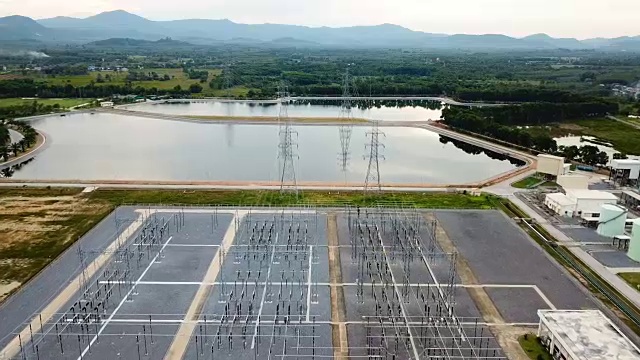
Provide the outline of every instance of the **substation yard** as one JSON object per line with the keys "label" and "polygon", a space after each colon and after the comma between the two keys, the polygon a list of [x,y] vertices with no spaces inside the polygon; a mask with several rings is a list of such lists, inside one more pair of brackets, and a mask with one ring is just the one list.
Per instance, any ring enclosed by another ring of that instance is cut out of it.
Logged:
{"label": "substation yard", "polygon": [[595,308],[589,297],[516,226],[499,211],[424,211],[410,208],[342,209],[291,208],[146,208],[120,207],[0,307],[0,359],[235,359],[282,358],[311,359],[338,358],[433,359],[500,359],[520,357],[516,335],[537,328],[536,311],[541,308]]}

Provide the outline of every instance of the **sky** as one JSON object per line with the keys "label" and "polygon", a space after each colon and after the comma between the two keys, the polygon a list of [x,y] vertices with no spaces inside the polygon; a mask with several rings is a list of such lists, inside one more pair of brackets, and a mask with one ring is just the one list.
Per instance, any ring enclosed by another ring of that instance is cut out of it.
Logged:
{"label": "sky", "polygon": [[193,18],[226,19],[242,23],[273,23],[333,27],[390,23],[425,32],[453,34],[458,33],[476,34],[499,33],[517,37],[543,32],[556,37],[575,37],[580,39],[596,37],[614,37],[626,35],[640,35],[640,0],[403,0],[184,0],[178,1],[152,0],[0,0],[0,16],[13,15],[25,15],[36,19],[57,16],[85,17],[101,12],[121,9],[154,20],[167,20]]}

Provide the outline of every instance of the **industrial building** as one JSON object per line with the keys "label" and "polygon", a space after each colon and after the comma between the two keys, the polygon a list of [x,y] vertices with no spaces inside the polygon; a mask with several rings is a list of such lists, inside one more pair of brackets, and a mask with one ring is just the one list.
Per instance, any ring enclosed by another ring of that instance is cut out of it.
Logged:
{"label": "industrial building", "polygon": [[626,205],[628,207],[633,209],[640,210],[640,194],[636,192],[626,190],[621,193],[621,199],[622,203]]}
{"label": "industrial building", "polygon": [[554,359],[571,360],[605,360],[616,359],[623,360],[640,359],[640,349],[629,340],[614,323],[610,320],[599,310],[538,310],[540,321],[538,331],[538,335]]}
{"label": "industrial building", "polygon": [[580,189],[584,190],[588,189],[588,179],[586,176],[578,175],[559,175],[557,179],[556,183],[564,189],[566,190],[573,189]]}
{"label": "industrial building", "polygon": [[634,219],[632,226],[631,236],[629,242],[627,256],[633,260],[640,262],[640,219]]}
{"label": "industrial building", "polygon": [[538,173],[544,174],[554,178],[556,178],[564,174],[569,170],[570,164],[566,164],[565,167],[564,158],[556,156],[544,154],[539,154],[537,157],[537,167],[536,169]]}
{"label": "industrial building", "polygon": [[640,160],[626,159],[617,159],[611,161],[611,169],[610,178],[616,183],[623,185],[632,184],[636,184],[640,175]]}
{"label": "industrial building", "polygon": [[579,216],[586,220],[590,220],[594,218],[599,218],[602,205],[607,204],[616,204],[618,200],[616,196],[608,192],[595,190],[569,189],[565,190],[566,194],[562,193],[552,193],[546,195],[544,203],[549,209],[553,210],[556,214],[564,216]]}

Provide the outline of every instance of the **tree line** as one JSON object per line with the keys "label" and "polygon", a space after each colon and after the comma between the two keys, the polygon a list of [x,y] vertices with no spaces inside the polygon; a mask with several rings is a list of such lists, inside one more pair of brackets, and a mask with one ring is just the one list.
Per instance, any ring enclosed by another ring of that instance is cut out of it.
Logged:
{"label": "tree line", "polygon": [[[0,140],[1,138],[2,128],[7,132],[7,137],[4,142],[0,142],[0,157],[5,161],[10,160],[11,156],[16,157],[22,152],[23,153],[29,149],[37,141],[37,132],[32,126],[25,122],[12,120],[7,120],[4,124],[0,124]],[[14,128],[23,135],[23,138],[17,142],[11,143],[8,136],[8,125]]]}
{"label": "tree line", "polygon": [[539,134],[533,135],[523,127],[530,125],[538,125],[567,120],[594,117],[602,117],[617,110],[617,104],[604,101],[596,102],[558,104],[554,103],[530,103],[518,105],[476,108],[452,107],[446,107],[442,114],[443,123],[451,127],[480,134],[542,152],[555,153],[558,149],[557,143],[548,134]]}

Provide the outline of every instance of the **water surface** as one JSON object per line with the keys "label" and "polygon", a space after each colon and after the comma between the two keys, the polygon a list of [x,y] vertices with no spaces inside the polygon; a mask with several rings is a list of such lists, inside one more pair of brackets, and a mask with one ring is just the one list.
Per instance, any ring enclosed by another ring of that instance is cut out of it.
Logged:
{"label": "water surface", "polygon": [[[237,102],[204,101],[188,103],[142,103],[131,106],[127,109],[148,112],[177,115],[214,116],[252,117],[256,116],[273,117],[278,116],[281,105],[274,103]],[[441,109],[430,109],[426,107],[426,103],[421,106],[404,106],[400,101],[397,106],[384,102],[388,105],[377,105],[380,107],[366,108],[359,108],[356,103],[351,109],[352,117],[376,120],[401,121],[423,121],[440,119],[442,113]],[[316,101],[314,102],[296,102],[288,105],[287,110],[290,117],[339,117],[341,114],[340,101]]]}
{"label": "water surface", "polygon": [[[15,172],[12,177],[19,179],[82,180],[233,181],[266,181],[278,179],[277,147],[279,136],[279,127],[275,125],[251,125],[192,123],[99,113],[94,115],[84,113],[60,117],[51,117],[33,121],[32,125],[48,135],[46,149],[31,162]],[[385,146],[381,151],[385,158],[380,164],[381,180],[386,183],[425,183],[434,184],[475,182],[515,168],[508,159],[499,159],[482,152],[470,154],[450,142],[442,143],[438,134],[423,129],[380,127],[385,134],[380,138]],[[362,183],[365,177],[369,160],[365,159],[368,126],[353,126],[348,151],[350,160],[348,170],[343,172],[339,165],[341,149],[338,126],[294,126],[297,136],[297,158],[295,162],[299,181],[353,182]]]}

